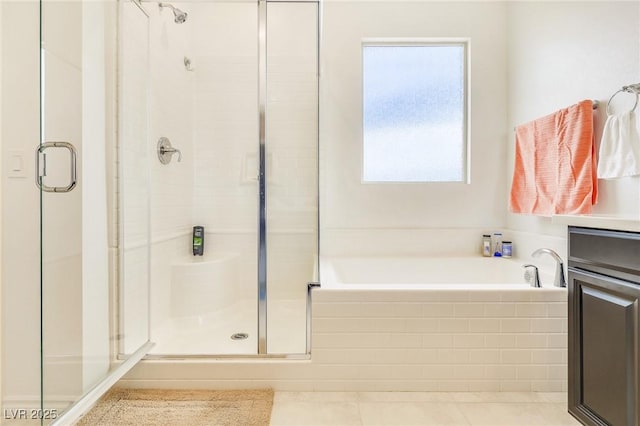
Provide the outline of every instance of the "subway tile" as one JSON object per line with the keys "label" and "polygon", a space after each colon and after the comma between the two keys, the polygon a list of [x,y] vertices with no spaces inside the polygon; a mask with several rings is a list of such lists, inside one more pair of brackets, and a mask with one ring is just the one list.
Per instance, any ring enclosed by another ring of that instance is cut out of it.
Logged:
{"label": "subway tile", "polygon": [[486,379],[496,380],[509,379],[516,379],[517,373],[516,366],[502,365],[489,365],[484,367],[484,373]]}
{"label": "subway tile", "polygon": [[390,334],[385,334],[374,333],[354,334],[346,333],[342,334],[320,333],[314,333],[313,337],[314,347],[321,348],[365,348],[388,347],[391,341]]}
{"label": "subway tile", "polygon": [[501,328],[501,324],[499,319],[476,318],[469,322],[469,331],[479,333],[495,333],[500,332]]}
{"label": "subway tile", "polygon": [[532,364],[544,364],[549,365],[558,364],[562,364],[566,365],[567,360],[565,351],[561,349],[541,349],[537,350],[532,350]]}
{"label": "subway tile", "polygon": [[405,322],[405,331],[411,333],[432,333],[438,331],[438,320],[434,318],[408,318],[404,320]]}
{"label": "subway tile", "polygon": [[454,379],[463,379],[468,380],[481,379],[485,378],[484,370],[484,366],[480,365],[460,365],[455,367],[454,372]]}
{"label": "subway tile", "polygon": [[467,392],[469,389],[469,382],[466,380],[439,380],[437,390],[440,392]]}
{"label": "subway tile", "polygon": [[418,318],[422,316],[423,308],[422,304],[414,303],[394,303],[394,316],[401,317]]}
{"label": "subway tile", "polygon": [[566,289],[546,288],[541,291],[532,291],[530,294],[530,301],[535,302],[566,302],[567,298],[567,293]]}
{"label": "subway tile", "polygon": [[424,334],[422,337],[422,346],[425,348],[449,348],[453,346],[453,339],[452,335],[442,334]]}
{"label": "subway tile", "polygon": [[470,353],[469,349],[438,349],[438,359],[440,364],[465,364],[469,362]]}
{"label": "subway tile", "polygon": [[564,331],[564,328],[567,321],[565,319],[557,318],[534,318],[530,320],[531,322],[531,331],[534,332],[557,333],[560,333]]}
{"label": "subway tile", "polygon": [[539,303],[516,303],[516,315],[519,317],[546,317],[548,312],[547,308],[547,304]]}
{"label": "subway tile", "polygon": [[549,317],[560,318],[567,318],[568,309],[566,301],[565,303],[549,303],[547,307],[548,311],[548,315]]}
{"label": "subway tile", "polygon": [[548,370],[548,375],[546,378],[550,379],[559,380],[567,380],[567,376],[568,372],[567,370],[567,366],[563,365],[550,365],[546,367]]}
{"label": "subway tile", "polygon": [[485,348],[515,348],[516,344],[516,334],[485,334]]}
{"label": "subway tile", "polygon": [[407,349],[405,362],[408,364],[436,364],[439,362],[438,353],[438,349],[412,349],[408,350]]}
{"label": "subway tile", "polygon": [[371,353],[372,363],[377,364],[404,364],[408,363],[409,354],[415,351],[402,348],[400,349],[374,349],[370,351]]}
{"label": "subway tile", "polygon": [[541,366],[528,365],[524,366],[517,366],[517,379],[535,379],[542,380],[547,378],[547,366]]}
{"label": "subway tile", "polygon": [[484,347],[484,336],[479,334],[454,334],[453,337],[453,348],[480,348]]}
{"label": "subway tile", "polygon": [[430,366],[432,365],[421,366],[422,378],[425,379],[435,380],[442,379],[448,379],[453,377],[454,373],[454,367],[450,366],[442,365],[438,365]]}
{"label": "subway tile", "polygon": [[424,317],[435,317],[439,318],[454,317],[454,305],[450,303],[424,303],[422,309],[422,313]]}
{"label": "subway tile", "polygon": [[496,349],[488,350],[490,349],[469,349],[469,362],[475,364],[496,364],[500,362],[500,351]]}
{"label": "subway tile", "polygon": [[314,303],[312,309],[313,318],[330,317],[357,317],[362,316],[361,309],[361,305],[358,303]]}
{"label": "subway tile", "polygon": [[567,342],[568,338],[567,335],[563,334],[550,334],[548,335],[547,336],[547,346],[550,348],[567,348]]}
{"label": "subway tile", "polygon": [[362,317],[396,317],[396,309],[393,303],[362,303],[360,307]]}
{"label": "subway tile", "polygon": [[438,325],[440,333],[465,333],[469,331],[469,319],[440,319]]}
{"label": "subway tile", "polygon": [[391,368],[391,377],[394,379],[413,379],[420,376],[423,367],[416,365],[392,365]]}
{"label": "subway tile", "polygon": [[527,334],[520,334],[516,335],[516,348],[547,348],[547,334],[533,334],[529,333]]}
{"label": "subway tile", "polygon": [[500,389],[500,381],[480,380],[468,381],[468,387],[470,392],[498,392]]}
{"label": "subway tile", "polygon": [[484,308],[482,304],[476,303],[455,303],[454,306],[454,316],[457,317],[463,318],[482,317],[484,313]]}
{"label": "subway tile", "polygon": [[393,379],[394,377],[392,373],[395,366],[389,365],[361,365],[356,367],[352,367],[352,371],[357,369],[357,378],[360,379],[370,380],[385,379]]}
{"label": "subway tile", "polygon": [[371,330],[371,331],[382,332],[395,332],[397,333],[406,331],[406,319],[400,318],[378,318],[376,319],[361,319],[366,322]]}
{"label": "subway tile", "polygon": [[401,334],[395,333],[391,334],[389,343],[390,347],[403,348],[418,348],[422,347],[423,339],[423,334]]}
{"label": "subway tile", "polygon": [[513,333],[524,332],[529,332],[531,328],[531,323],[530,319],[520,318],[509,318],[507,319],[501,319],[501,332]]}
{"label": "subway tile", "polygon": [[531,351],[524,349],[501,349],[501,359],[502,363],[507,364],[531,364]]}

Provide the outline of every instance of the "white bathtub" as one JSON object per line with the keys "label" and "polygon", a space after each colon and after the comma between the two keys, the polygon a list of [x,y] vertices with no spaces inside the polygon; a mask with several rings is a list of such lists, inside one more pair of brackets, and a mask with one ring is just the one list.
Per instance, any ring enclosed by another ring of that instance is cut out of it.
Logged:
{"label": "white bathtub", "polygon": [[543,288],[533,288],[524,282],[522,261],[515,259],[471,257],[339,257],[321,258],[321,288],[312,292],[312,359],[326,385],[344,390],[418,391],[567,391],[567,290],[553,287],[553,271],[541,270]]}
{"label": "white bathtub", "polygon": [[[517,259],[472,257],[329,257],[321,259],[321,273],[322,287],[326,289],[375,289],[414,290],[422,288],[437,289],[475,288],[503,290],[510,289],[526,289],[531,288],[525,283],[523,262]],[[544,287],[551,287],[553,277],[541,269],[540,276]]]}

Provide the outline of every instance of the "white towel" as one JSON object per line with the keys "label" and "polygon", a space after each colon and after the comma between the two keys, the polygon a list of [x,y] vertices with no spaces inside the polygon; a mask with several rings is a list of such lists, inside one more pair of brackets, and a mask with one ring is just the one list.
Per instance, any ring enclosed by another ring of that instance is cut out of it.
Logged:
{"label": "white towel", "polygon": [[637,126],[635,112],[629,111],[622,114],[609,116],[605,124],[600,145],[597,173],[598,178],[605,179],[610,179],[636,175],[640,175],[640,137]]}

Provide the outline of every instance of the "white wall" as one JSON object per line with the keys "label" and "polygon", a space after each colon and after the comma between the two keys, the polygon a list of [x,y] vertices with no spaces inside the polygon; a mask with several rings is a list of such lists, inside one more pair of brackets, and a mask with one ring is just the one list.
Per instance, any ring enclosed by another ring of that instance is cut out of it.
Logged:
{"label": "white wall", "polygon": [[117,243],[120,249],[119,308],[121,322],[119,331],[125,348],[118,348],[126,353],[132,353],[149,339],[150,228],[150,162],[154,155],[148,133],[149,89],[149,29],[147,16],[132,2],[120,2],[119,36],[118,117],[118,152],[119,170],[117,188],[119,214],[117,226],[112,222],[115,229],[123,231]]}
{"label": "white wall", "polygon": [[232,252],[239,255],[237,283],[233,283],[240,298],[257,300],[257,256],[258,188],[257,181],[258,159],[258,61],[257,3],[202,3],[197,5],[192,2],[190,20],[193,30],[191,41],[195,64],[194,109],[194,146],[195,152],[194,177],[194,225],[203,225],[206,231],[205,254],[213,252]]}
{"label": "white wall", "polygon": [[[190,42],[193,27],[190,15],[185,24],[175,24],[173,12],[167,8],[160,10],[155,2],[143,5],[148,12],[149,38],[148,52],[149,56],[149,124],[148,137],[150,169],[151,197],[150,221],[151,225],[151,303],[150,308],[152,329],[169,317],[170,307],[171,265],[186,258],[190,252],[188,242],[191,229],[193,212],[194,138],[193,123],[195,73],[185,70],[184,57],[192,57]],[[174,148],[181,150],[182,160],[178,163],[178,154],[174,155],[170,164],[164,165],[157,159],[156,146],[159,137],[168,137]],[[189,4],[172,3],[177,8],[190,12]]]}
{"label": "white wall", "polygon": [[[510,183],[513,169],[514,145],[513,127],[573,104],[583,99],[600,100],[600,108],[594,113],[597,147],[606,115],[606,103],[610,96],[622,86],[640,81],[640,26],[638,2],[510,2],[508,8],[508,75],[509,113],[507,130],[508,136],[508,165],[505,177]],[[615,180],[599,180],[599,200],[592,214],[610,214],[640,217],[640,176]],[[507,214],[507,226],[516,230],[566,237],[566,226],[552,224],[549,218],[521,215]],[[625,95],[619,95],[616,101],[623,106]]]}
{"label": "white wall", "polygon": [[[334,230],[368,228],[376,229],[393,228],[501,228],[505,222],[505,200],[507,185],[504,179],[506,158],[505,141],[506,112],[506,4],[501,2],[332,2],[324,3],[321,80],[321,195],[322,253],[327,254],[325,245]],[[362,184],[362,121],[361,40],[366,37],[441,37],[470,38],[470,142],[471,146],[470,183]]]}
{"label": "white wall", "polygon": [[38,192],[33,182],[34,168],[32,157],[39,140],[38,120],[39,112],[39,7],[37,2],[2,2],[3,18],[0,28],[2,32],[2,53],[3,57],[2,78],[2,155],[5,162],[3,169],[7,170],[8,155],[13,151],[24,155],[25,177],[9,177],[6,173],[2,175],[2,252],[3,256],[2,281],[2,392],[4,407],[13,402],[19,405],[22,401],[38,402],[40,361],[39,354],[39,234],[38,225],[39,205]]}

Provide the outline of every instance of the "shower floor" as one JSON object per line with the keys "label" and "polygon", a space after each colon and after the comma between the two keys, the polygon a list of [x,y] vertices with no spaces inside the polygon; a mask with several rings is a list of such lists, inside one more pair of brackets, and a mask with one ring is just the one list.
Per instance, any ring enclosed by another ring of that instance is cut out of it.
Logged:
{"label": "shower floor", "polygon": [[[152,331],[152,341],[156,344],[149,354],[156,355],[251,355],[257,353],[257,306],[255,300],[243,300],[220,311],[201,315],[168,319]],[[269,311],[267,324],[267,349],[269,354],[297,354],[304,353],[306,348],[306,300],[269,300]],[[234,340],[230,337],[237,333],[247,333],[248,337],[242,340]]]}

